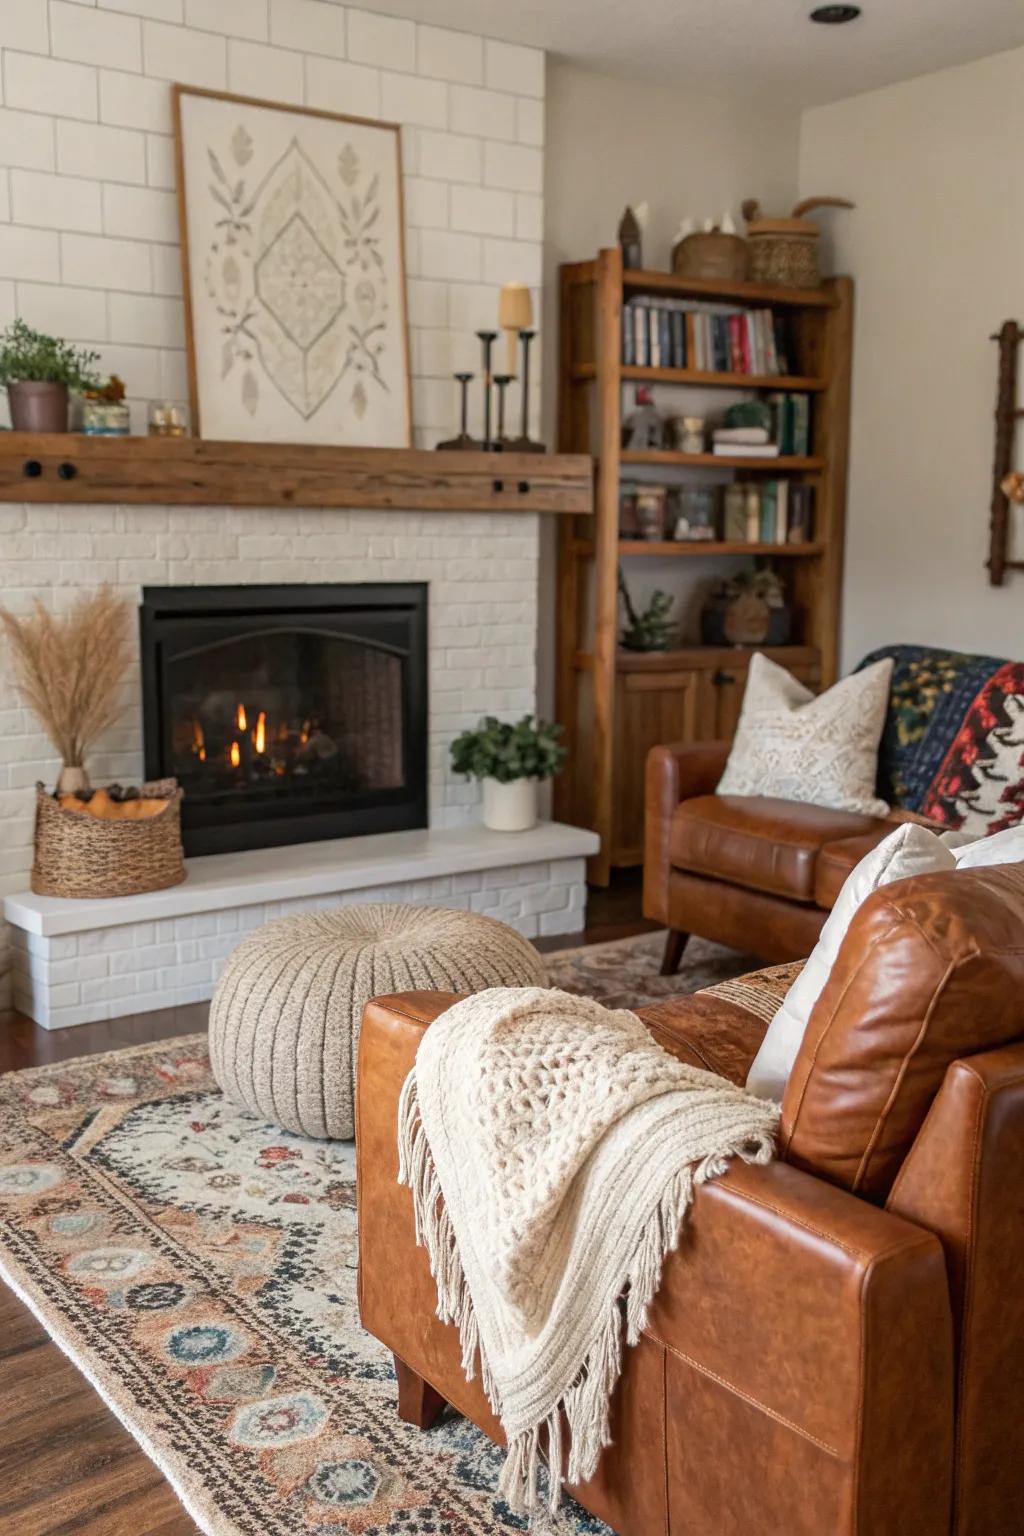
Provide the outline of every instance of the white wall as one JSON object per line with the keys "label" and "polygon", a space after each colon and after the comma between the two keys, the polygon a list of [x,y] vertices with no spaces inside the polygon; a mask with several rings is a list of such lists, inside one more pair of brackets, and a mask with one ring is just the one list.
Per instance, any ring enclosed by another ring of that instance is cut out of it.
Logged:
{"label": "white wall", "polygon": [[[616,244],[618,224],[625,205],[646,200],[652,210],[643,248],[646,266],[669,269],[674,231],[683,217],[719,217],[728,208],[742,228],[739,206],[744,197],[756,195],[770,210],[789,210],[796,193],[798,114],[783,103],[776,110],[737,98],[710,96],[596,74],[551,60],[548,67],[545,196],[545,425],[550,445],[555,441],[558,285],[558,264],[593,257],[599,248]],[[549,525],[543,533],[539,682],[541,708],[553,709],[555,533]],[[641,597],[657,584],[677,592],[680,612],[695,618],[694,582],[712,578],[710,567],[702,566],[702,578],[683,572],[686,562],[630,561],[629,580]]]}
{"label": "white wall", "polygon": [[496,324],[497,287],[510,278],[541,284],[543,52],[315,0],[0,0],[0,327],[15,316],[101,351],[101,368],[118,373],[127,383],[135,431],[144,430],[147,399],[187,397],[169,81],[400,122],[402,133],[414,416],[420,446],[451,434],[457,419],[453,370],[479,365],[475,329]]}
{"label": "white wall", "polygon": [[[1024,575],[1010,576],[1004,589],[989,586],[986,569],[997,351],[990,337],[1007,317],[1024,321],[1024,205],[1021,164],[1024,135],[1024,48],[812,110],[802,118],[800,148],[800,194],[842,194],[857,202],[857,211],[829,217],[836,268],[856,277],[851,476],[843,628],[844,666],[884,640],[939,644],[1019,659],[1024,641],[1021,621]],[[1016,461],[1024,465],[1024,437]]]}

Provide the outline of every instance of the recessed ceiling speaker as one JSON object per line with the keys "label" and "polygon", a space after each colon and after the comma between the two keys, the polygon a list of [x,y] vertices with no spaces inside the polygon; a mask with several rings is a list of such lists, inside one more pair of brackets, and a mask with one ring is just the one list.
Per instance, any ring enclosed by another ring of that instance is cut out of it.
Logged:
{"label": "recessed ceiling speaker", "polygon": [[854,20],[861,14],[861,7],[851,4],[827,4],[816,7],[810,14],[810,20],[823,25],[837,25],[846,23]]}

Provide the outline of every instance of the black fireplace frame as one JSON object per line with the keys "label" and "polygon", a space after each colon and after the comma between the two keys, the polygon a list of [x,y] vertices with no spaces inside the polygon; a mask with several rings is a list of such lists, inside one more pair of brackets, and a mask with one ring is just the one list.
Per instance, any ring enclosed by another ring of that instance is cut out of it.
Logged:
{"label": "black fireplace frame", "polygon": [[[428,588],[426,583],[362,583],[144,587],[139,611],[142,670],[142,706],[146,779],[157,779],[169,776],[170,745],[166,729],[160,647],[182,620],[219,620],[241,614],[284,627],[297,616],[329,613],[336,616],[398,609],[408,617],[410,644],[403,670],[403,785],[398,788],[381,790],[328,812],[200,825],[190,815],[187,795],[182,806],[182,836],[186,855],[195,856],[427,827],[428,823]],[[349,636],[364,643],[365,636]]]}

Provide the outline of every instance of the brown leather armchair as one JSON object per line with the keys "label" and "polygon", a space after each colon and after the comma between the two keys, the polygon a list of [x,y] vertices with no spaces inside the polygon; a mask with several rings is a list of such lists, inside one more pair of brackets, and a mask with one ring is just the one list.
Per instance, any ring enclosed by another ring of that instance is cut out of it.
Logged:
{"label": "brown leather armchair", "polygon": [[[999,1536],[1019,1530],[1024,1494],[1024,1043],[1024,867],[922,877],[878,891],[858,912],[814,1013],[784,1101],[778,1160],[764,1168],[739,1165],[698,1191],[683,1243],[667,1263],[642,1341],[627,1354],[613,1404],[613,1440],[593,1480],[572,1492],[621,1536]],[[499,1441],[502,1435],[477,1382],[465,1382],[456,1331],[437,1320],[435,1286],[415,1237],[410,1192],[397,1184],[396,1115],[399,1092],[424,1031],[453,998],[440,993],[375,999],[364,1013],[358,1070],[359,1292],[363,1323],[395,1353],[401,1416],[426,1428],[447,1401]],[[743,983],[642,1010],[654,1037],[677,1056],[741,1082],[764,1033],[765,1018],[747,1007]]]}
{"label": "brown leather armchair", "polygon": [[731,742],[655,746],[647,757],[645,808],[644,915],[667,926],[668,932],[662,974],[675,974],[690,934],[697,934],[773,963],[807,957],[816,942],[823,923],[851,869],[901,820],[920,819],[898,809],[883,819],[767,797],[716,795],[715,790],[726,764]]}

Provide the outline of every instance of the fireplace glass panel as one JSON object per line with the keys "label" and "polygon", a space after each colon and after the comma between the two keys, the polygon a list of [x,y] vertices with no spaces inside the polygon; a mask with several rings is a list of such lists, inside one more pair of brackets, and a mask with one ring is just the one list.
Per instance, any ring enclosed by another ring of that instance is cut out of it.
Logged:
{"label": "fireplace glass panel", "polygon": [[176,656],[167,669],[173,772],[194,804],[204,801],[229,802],[243,795],[254,811],[286,804],[331,805],[338,799],[400,788],[403,784],[402,661],[395,654],[327,632],[298,628],[250,633]]}
{"label": "fireplace glass panel", "polygon": [[198,853],[420,826],[426,824],[425,590],[416,588],[339,587],[159,589],[145,593],[142,619],[147,773],[152,776],[174,775],[185,790],[183,813],[186,852]]}

